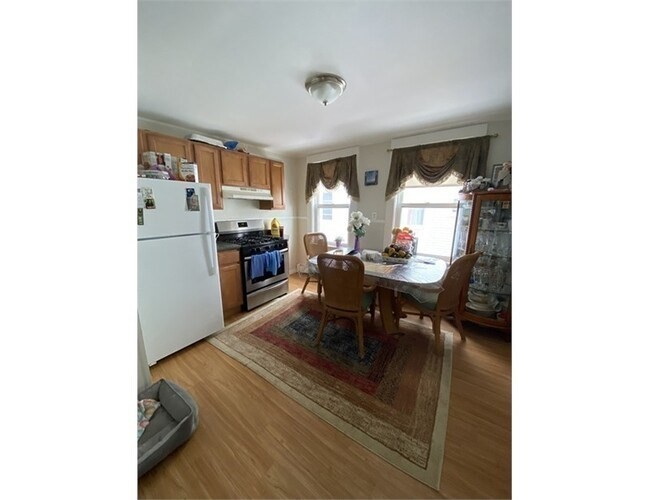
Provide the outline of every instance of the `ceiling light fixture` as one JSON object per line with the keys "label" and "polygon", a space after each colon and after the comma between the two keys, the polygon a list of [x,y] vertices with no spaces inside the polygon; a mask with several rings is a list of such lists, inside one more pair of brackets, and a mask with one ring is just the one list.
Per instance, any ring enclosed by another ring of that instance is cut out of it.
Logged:
{"label": "ceiling light fixture", "polygon": [[344,91],[347,85],[344,79],[334,74],[319,74],[305,81],[305,88],[310,94],[325,106],[329,103],[334,102]]}

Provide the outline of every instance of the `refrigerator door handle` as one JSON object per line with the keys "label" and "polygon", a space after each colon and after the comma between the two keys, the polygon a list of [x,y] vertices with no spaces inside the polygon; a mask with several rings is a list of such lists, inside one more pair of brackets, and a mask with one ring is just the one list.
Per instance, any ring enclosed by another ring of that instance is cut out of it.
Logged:
{"label": "refrigerator door handle", "polygon": [[209,244],[210,254],[208,259],[209,265],[209,274],[214,276],[217,272],[217,266],[216,262],[217,256],[217,252],[216,239],[214,231],[215,230],[214,215],[212,209],[212,201],[209,186],[207,187],[202,187],[203,194],[200,198],[204,206],[203,207],[204,212],[207,216],[207,227],[205,228],[206,234],[209,240]]}
{"label": "refrigerator door handle", "polygon": [[209,260],[209,275],[213,275],[217,273],[217,267],[216,263],[217,253],[216,239],[212,233],[208,233],[207,236],[210,241],[210,250],[211,254]]}

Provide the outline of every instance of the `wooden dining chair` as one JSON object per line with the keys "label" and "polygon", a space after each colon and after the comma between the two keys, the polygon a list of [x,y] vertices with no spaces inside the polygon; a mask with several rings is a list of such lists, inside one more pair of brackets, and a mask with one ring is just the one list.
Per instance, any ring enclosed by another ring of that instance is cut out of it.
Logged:
{"label": "wooden dining chair", "polygon": [[323,311],[315,346],[320,343],[326,323],[341,317],[349,318],[354,322],[357,339],[359,359],[363,359],[365,355],[363,335],[363,316],[367,313],[371,313],[371,321],[374,321],[374,308],[375,286],[364,286],[364,279],[365,267],[363,261],[355,256],[332,254],[320,254],[317,259],[319,271],[324,291]]}
{"label": "wooden dining chair", "polygon": [[[310,232],[312,233],[307,233],[303,236],[303,240],[306,254],[308,259],[328,251],[328,246],[326,234],[319,232]],[[308,275],[304,283],[301,293],[302,295],[310,282],[318,283],[317,290],[319,303],[321,301],[322,285],[319,274],[316,272],[310,272],[308,269]]]}
{"label": "wooden dining chair", "polygon": [[482,252],[476,252],[458,258],[450,265],[442,281],[442,290],[438,293],[432,295],[431,300],[421,302],[411,295],[406,293],[399,294],[400,302],[406,303],[418,312],[412,312],[401,310],[402,314],[412,315],[427,316],[432,320],[432,326],[436,345],[438,345],[441,333],[441,321],[443,317],[453,316],[454,322],[464,342],[465,336],[460,318],[462,289],[468,282],[473,268]]}

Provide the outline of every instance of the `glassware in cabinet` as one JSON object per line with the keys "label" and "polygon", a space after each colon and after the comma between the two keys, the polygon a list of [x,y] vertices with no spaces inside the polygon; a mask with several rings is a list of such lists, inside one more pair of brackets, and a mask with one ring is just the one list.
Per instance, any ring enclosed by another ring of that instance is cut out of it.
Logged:
{"label": "glassware in cabinet", "polygon": [[465,251],[460,253],[460,247],[454,246],[453,259],[465,253],[482,252],[481,256],[474,267],[470,281],[463,293],[462,301],[464,309],[462,315],[464,320],[509,331],[511,323],[512,269],[511,265],[512,204],[510,191],[488,191],[468,193],[472,197],[471,212]]}

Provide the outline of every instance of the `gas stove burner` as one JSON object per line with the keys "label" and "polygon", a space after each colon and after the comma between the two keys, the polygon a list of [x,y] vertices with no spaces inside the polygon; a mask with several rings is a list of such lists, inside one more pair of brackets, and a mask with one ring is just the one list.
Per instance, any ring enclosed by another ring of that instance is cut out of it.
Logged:
{"label": "gas stove burner", "polygon": [[252,246],[265,245],[277,243],[280,241],[278,238],[274,238],[269,236],[246,236],[232,237],[222,236],[221,241],[236,244],[242,246]]}
{"label": "gas stove burner", "polygon": [[242,242],[239,244],[246,245],[256,245],[272,243],[276,240],[271,237],[259,236],[261,237],[248,237],[238,238]]}
{"label": "gas stove burner", "polygon": [[288,248],[288,241],[285,239],[272,237],[265,235],[252,235],[222,235],[218,241],[239,245],[242,257],[248,257],[255,254],[262,253],[275,250],[279,251]]}
{"label": "gas stove burner", "polygon": [[219,241],[239,245],[242,255],[246,257],[253,254],[276,250],[282,250],[288,248],[288,241],[282,238],[276,238],[265,232],[263,221],[240,221],[238,222],[221,222],[215,225],[218,233],[220,229]]}

